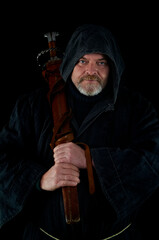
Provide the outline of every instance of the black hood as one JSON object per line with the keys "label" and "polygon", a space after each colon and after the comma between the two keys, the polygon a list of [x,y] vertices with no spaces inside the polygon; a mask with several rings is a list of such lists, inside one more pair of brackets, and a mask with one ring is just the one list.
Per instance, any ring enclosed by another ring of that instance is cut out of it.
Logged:
{"label": "black hood", "polygon": [[113,82],[113,100],[112,98],[113,104],[116,100],[120,79],[123,71],[124,69],[124,63],[118,46],[113,36],[110,31],[106,28],[101,26],[89,24],[85,24],[77,28],[73,34],[66,48],[62,63],[60,67],[60,72],[64,80],[67,81],[68,78],[72,72],[74,68],[74,67],[80,58],[86,54],[93,53],[98,53],[103,54],[108,56],[111,61],[111,67]]}

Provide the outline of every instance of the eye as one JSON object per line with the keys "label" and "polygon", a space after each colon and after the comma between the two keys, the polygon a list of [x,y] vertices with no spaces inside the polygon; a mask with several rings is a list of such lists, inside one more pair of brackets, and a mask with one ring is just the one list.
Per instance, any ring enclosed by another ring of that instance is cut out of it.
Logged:
{"label": "eye", "polygon": [[82,59],[81,60],[80,58],[79,63],[83,65],[84,64],[86,64],[86,60]]}
{"label": "eye", "polygon": [[97,62],[97,65],[100,66],[106,66],[107,64],[107,62],[105,61],[101,61]]}

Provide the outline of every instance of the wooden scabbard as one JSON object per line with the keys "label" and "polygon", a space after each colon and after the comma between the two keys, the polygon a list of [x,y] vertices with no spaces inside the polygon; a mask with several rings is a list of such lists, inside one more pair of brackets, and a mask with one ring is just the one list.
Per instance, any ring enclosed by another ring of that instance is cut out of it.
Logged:
{"label": "wooden scabbard", "polygon": [[[59,144],[73,141],[74,137],[70,124],[70,118],[71,116],[69,108],[67,102],[65,90],[65,84],[61,77],[59,73],[59,67],[60,63],[56,62],[55,64],[51,63],[46,65],[46,71],[43,71],[43,75],[46,79],[48,81],[49,87],[48,98],[52,108],[53,126],[53,134],[52,139],[50,145],[52,149]],[[77,187],[63,187],[62,190],[63,199],[64,205],[64,209],[66,222],[69,224],[80,221],[80,214],[79,209],[78,196]]]}

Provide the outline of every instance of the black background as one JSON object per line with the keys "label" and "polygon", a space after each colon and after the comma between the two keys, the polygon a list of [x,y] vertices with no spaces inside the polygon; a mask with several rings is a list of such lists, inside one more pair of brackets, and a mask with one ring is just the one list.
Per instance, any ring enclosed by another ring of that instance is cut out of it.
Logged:
{"label": "black background", "polygon": [[56,31],[60,32],[59,45],[63,51],[73,31],[81,24],[88,23],[100,24],[109,28],[115,37],[120,47],[126,66],[124,74],[124,78],[127,85],[134,89],[139,91],[152,101],[159,112],[158,99],[158,39],[158,20],[157,7],[153,3],[140,5],[136,3],[122,4],[111,1],[111,4],[106,1],[102,3],[88,4],[87,5],[76,2],[63,4],[45,1],[47,2],[36,5],[28,4],[18,5],[9,5],[3,8],[4,13],[1,17],[1,40],[0,51],[1,63],[0,67],[1,71],[0,86],[0,107],[1,111],[0,124],[1,128],[8,118],[18,96],[39,86],[42,84],[41,71],[38,67],[36,60],[37,54],[48,47],[46,38],[44,38],[44,33],[51,31]]}
{"label": "black background", "polygon": [[[153,103],[158,113],[159,112],[158,77],[158,39],[158,25],[159,19],[157,11],[157,6],[153,2],[140,4],[133,2],[135,1],[124,4],[111,1],[111,5],[108,1],[98,2],[72,2],[58,3],[46,1],[34,5],[23,3],[22,5],[13,3],[4,4],[1,10],[1,37],[0,53],[1,63],[0,67],[1,71],[0,84],[0,127],[2,128],[9,118],[11,112],[18,96],[26,92],[31,91],[43,84],[43,80],[41,76],[41,71],[37,64],[36,59],[38,53],[47,48],[47,40],[43,34],[49,31],[57,31],[60,33],[59,42],[60,47],[64,50],[67,43],[73,31],[80,25],[86,23],[100,24],[109,28],[115,37],[120,47],[121,51],[126,67],[124,74],[125,81],[130,88],[139,91]],[[159,198],[157,192],[146,203],[141,211],[141,221],[139,217],[140,226],[146,233],[147,236],[155,236],[153,232],[157,233],[157,227],[159,224]]]}

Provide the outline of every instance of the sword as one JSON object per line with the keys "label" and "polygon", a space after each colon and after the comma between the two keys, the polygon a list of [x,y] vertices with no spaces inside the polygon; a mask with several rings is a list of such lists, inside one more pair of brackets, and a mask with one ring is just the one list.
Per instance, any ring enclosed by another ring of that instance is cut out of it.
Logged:
{"label": "sword", "polygon": [[[52,112],[54,124],[53,132],[53,136],[50,145],[52,149],[59,144],[68,142],[73,140],[74,138],[72,130],[70,126],[69,108],[68,106],[66,97],[64,89],[64,82],[61,77],[59,71],[59,67],[62,59],[57,58],[56,53],[56,37],[60,34],[57,32],[49,32],[44,35],[48,40],[48,44],[50,51],[50,61],[46,64],[46,68],[43,72],[43,76],[47,79],[46,80],[49,84],[49,88],[50,88],[48,96],[49,100],[52,105]],[[78,196],[77,187],[62,187],[62,191],[64,206],[64,208],[66,223],[70,224],[81,221],[80,220],[79,205],[78,200]]]}

